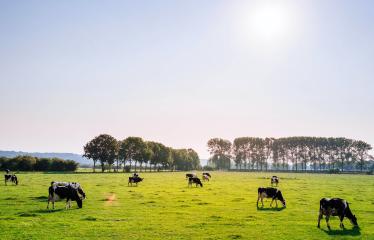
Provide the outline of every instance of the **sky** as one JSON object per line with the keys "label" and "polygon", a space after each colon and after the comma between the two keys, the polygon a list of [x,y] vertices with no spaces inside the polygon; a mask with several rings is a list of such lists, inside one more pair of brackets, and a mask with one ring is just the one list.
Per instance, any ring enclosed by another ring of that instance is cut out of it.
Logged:
{"label": "sky", "polygon": [[270,137],[309,136],[344,137],[363,140],[374,145],[374,1],[319,0],[285,1],[192,0],[188,1],[145,0],[140,1],[0,1],[0,149],[39,152],[67,152],[82,153],[84,144],[101,133],[110,134],[120,140],[130,136],[139,136],[147,140],[158,141],[175,148],[194,148],[202,158],[209,158],[206,143],[210,138],[219,137],[231,140],[244,136]]}

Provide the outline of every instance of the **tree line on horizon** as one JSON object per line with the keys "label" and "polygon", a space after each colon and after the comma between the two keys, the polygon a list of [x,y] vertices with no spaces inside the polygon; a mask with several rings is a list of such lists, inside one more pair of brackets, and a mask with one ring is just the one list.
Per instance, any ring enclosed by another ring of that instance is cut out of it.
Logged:
{"label": "tree line on horizon", "polygon": [[237,169],[264,170],[272,169],[279,170],[287,170],[304,171],[308,170],[321,171],[331,170],[346,171],[356,170],[365,171],[369,166],[369,162],[374,168],[373,159],[368,152],[372,149],[371,145],[363,141],[345,138],[321,137],[291,137],[277,138],[240,137],[231,142],[228,140],[220,138],[213,138],[208,141],[207,145],[211,156],[208,163],[217,169],[230,169],[233,163]]}
{"label": "tree line on horizon", "polygon": [[137,166],[140,171],[144,170],[147,171],[147,165],[149,171],[165,169],[172,170],[190,170],[200,168],[200,160],[197,152],[190,148],[186,149],[174,149],[161,143],[150,141],[145,141],[139,137],[128,137],[122,140],[118,140],[107,134],[102,134],[95,137],[84,145],[84,157],[91,159],[93,162],[93,171],[95,171],[97,162],[100,164],[102,172],[113,169],[118,172],[121,169],[125,172],[131,171],[133,166],[137,172]]}
{"label": "tree line on horizon", "polygon": [[58,158],[39,158],[26,155],[22,156],[18,156],[11,158],[4,157],[0,157],[0,170],[4,170],[8,169],[12,171],[77,171],[78,163],[72,160],[65,160]]}

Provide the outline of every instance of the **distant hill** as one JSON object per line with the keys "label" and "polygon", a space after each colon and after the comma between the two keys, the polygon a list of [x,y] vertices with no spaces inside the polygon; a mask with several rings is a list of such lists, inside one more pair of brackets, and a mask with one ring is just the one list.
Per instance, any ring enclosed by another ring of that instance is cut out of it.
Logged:
{"label": "distant hill", "polygon": [[90,164],[93,162],[88,159],[81,156],[83,155],[81,155],[73,153],[48,153],[32,152],[12,151],[1,151],[0,149],[0,157],[6,157],[10,158],[15,157],[21,155],[27,155],[40,158],[60,158],[66,160],[73,160],[79,163],[80,164]]}

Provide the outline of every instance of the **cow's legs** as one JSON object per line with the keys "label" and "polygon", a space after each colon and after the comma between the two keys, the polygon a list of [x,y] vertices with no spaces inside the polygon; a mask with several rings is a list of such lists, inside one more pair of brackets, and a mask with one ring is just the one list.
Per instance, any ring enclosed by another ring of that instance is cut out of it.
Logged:
{"label": "cow's legs", "polygon": [[273,198],[270,204],[270,206],[271,208],[274,201],[274,198]]}
{"label": "cow's legs", "polygon": [[263,199],[262,195],[261,197],[262,207],[264,207]]}
{"label": "cow's legs", "polygon": [[340,215],[339,217],[340,221],[340,226],[343,230],[344,229],[343,218],[344,220],[344,215]]}
{"label": "cow's legs", "polygon": [[322,212],[321,210],[319,213],[318,220],[318,222],[317,227],[320,228],[320,222],[323,217]]}
{"label": "cow's legs", "polygon": [[326,221],[326,223],[329,230],[331,230],[331,228],[329,222],[330,215],[326,215],[326,219],[325,217]]}

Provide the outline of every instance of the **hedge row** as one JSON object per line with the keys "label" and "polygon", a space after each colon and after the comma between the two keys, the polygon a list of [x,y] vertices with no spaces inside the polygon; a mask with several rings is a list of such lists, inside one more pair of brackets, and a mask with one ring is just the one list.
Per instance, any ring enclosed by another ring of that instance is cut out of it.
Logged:
{"label": "hedge row", "polygon": [[3,170],[8,169],[12,171],[75,171],[79,164],[72,160],[65,160],[57,158],[40,158],[29,156],[18,156],[13,158],[0,157],[0,169]]}

